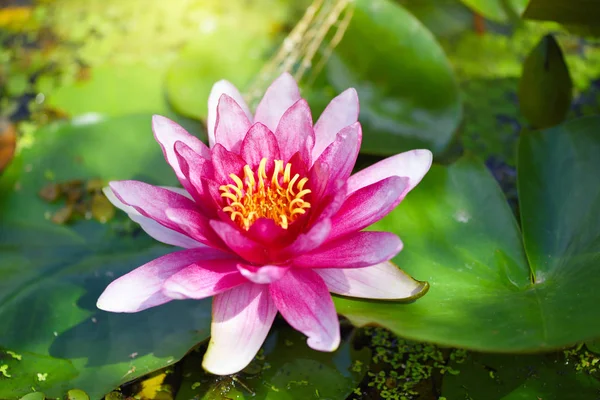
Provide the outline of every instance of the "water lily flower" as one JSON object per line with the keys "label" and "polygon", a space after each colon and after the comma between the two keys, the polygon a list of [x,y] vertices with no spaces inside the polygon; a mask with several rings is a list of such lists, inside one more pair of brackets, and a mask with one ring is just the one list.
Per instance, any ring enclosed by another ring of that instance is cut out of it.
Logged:
{"label": "water lily flower", "polygon": [[405,299],[420,293],[425,284],[414,280],[389,261],[402,249],[402,241],[393,233],[363,230],[393,210],[430,169],[432,156],[429,150],[414,150],[393,156],[351,175],[360,148],[362,133],[358,120],[359,106],[356,90],[348,89],[332,100],[314,125],[310,110],[291,75],[285,73],[270,85],[253,116],[236,87],[225,80],[215,83],[209,98],[208,146],[165,117],[155,116],[152,121],[154,135],[183,188],[159,187],[137,181],[112,181],[104,191],[108,198],[156,240],[185,249],[155,259],[112,282],[96,303],[100,309],[113,312],[136,312],[177,299],[201,299],[213,296],[211,338],[202,366],[210,372],[222,375],[236,373],[248,365],[260,348],[278,312],[292,327],[306,335],[308,346],[318,351],[334,351],[340,343],[339,323],[330,292],[346,296],[376,299]]}

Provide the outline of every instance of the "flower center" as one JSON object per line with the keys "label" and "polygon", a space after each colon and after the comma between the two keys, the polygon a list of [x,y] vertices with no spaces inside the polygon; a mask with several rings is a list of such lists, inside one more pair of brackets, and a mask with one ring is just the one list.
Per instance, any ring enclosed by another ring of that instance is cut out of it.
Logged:
{"label": "flower center", "polygon": [[226,206],[222,209],[229,214],[232,221],[236,222],[240,227],[246,230],[259,218],[267,218],[271,219],[280,226],[285,229],[301,215],[305,214],[307,209],[312,206],[302,198],[312,191],[304,188],[309,179],[305,177],[301,178],[297,173],[291,178],[291,164],[287,163],[284,168],[283,160],[274,160],[274,168],[272,176],[268,179],[266,171],[267,158],[262,158],[255,174],[248,164],[243,169],[244,176],[241,178],[233,173],[229,175],[234,183],[220,186],[221,196],[226,202]]}

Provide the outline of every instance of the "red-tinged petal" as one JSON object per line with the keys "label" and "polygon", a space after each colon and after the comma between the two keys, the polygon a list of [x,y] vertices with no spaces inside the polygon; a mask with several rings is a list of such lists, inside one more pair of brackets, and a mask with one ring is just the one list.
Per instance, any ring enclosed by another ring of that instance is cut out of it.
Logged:
{"label": "red-tinged petal", "polygon": [[237,153],[244,138],[251,124],[249,118],[235,100],[226,94],[223,94],[218,102],[217,111],[217,118],[215,124],[215,137],[216,143],[221,143],[226,149]]}
{"label": "red-tinged petal", "polygon": [[264,125],[260,123],[255,123],[250,129],[243,140],[240,153],[245,162],[255,171],[258,167],[262,158],[267,158],[267,171],[268,173],[273,170],[273,160],[281,159],[278,142],[274,134]]}
{"label": "red-tinged petal", "polygon": [[214,231],[209,223],[209,219],[198,212],[190,209],[183,209],[169,208],[165,210],[166,217],[177,225],[183,231],[192,238],[208,246],[220,249],[225,251],[229,250],[218,235]]}
{"label": "red-tinged petal", "polygon": [[187,179],[182,172],[176,155],[174,149],[176,141],[185,143],[195,154],[195,158],[201,158],[210,159],[210,151],[206,145],[196,137],[191,135],[182,127],[167,118],[156,115],[152,119],[152,127],[155,138],[161,147],[166,160],[173,169],[181,183],[185,186],[185,180]]}
{"label": "red-tinged petal", "polygon": [[409,181],[407,189],[403,196],[404,196],[418,184],[427,172],[431,166],[432,160],[432,153],[428,150],[412,150],[385,159],[362,170],[351,176],[348,180],[348,194],[352,193],[357,190],[391,176],[407,177]]}
{"label": "red-tinged petal", "polygon": [[114,181],[109,183],[110,187],[117,198],[122,202],[132,207],[144,216],[152,219],[166,227],[179,232],[185,233],[178,225],[170,220],[166,215],[165,211],[167,208],[196,209],[196,204],[187,197],[164,188],[151,185],[137,181]]}
{"label": "red-tinged petal", "polygon": [[330,166],[335,166],[331,170],[328,178],[329,182],[333,182],[337,180],[347,180],[353,169],[358,155],[362,139],[362,129],[360,123],[357,122],[339,131],[333,142],[324,150],[318,160]]}
{"label": "red-tinged petal", "polygon": [[331,168],[327,163],[319,159],[313,165],[310,170],[309,175],[309,180],[311,187],[312,192],[311,197],[314,202],[318,203],[326,196],[329,183],[330,170]]}
{"label": "red-tinged petal", "polygon": [[345,180],[339,180],[329,181],[331,167],[326,163],[318,160],[310,170],[309,181],[311,185],[311,217],[309,226],[318,222],[326,218],[332,217],[340,208],[346,198],[347,189]]}
{"label": "red-tinged petal", "polygon": [[286,261],[300,255],[311,251],[319,247],[328,237],[332,227],[330,219],[326,218],[313,225],[308,232],[299,234],[294,242],[277,254],[277,261]]}
{"label": "red-tinged petal", "polygon": [[172,300],[161,292],[163,283],[173,275],[193,263],[203,260],[209,260],[230,257],[226,254],[217,250],[208,248],[200,248],[181,251],[165,255],[146,264],[115,280],[107,287],[98,300],[97,307],[103,310],[113,312],[136,312],[165,303]]}
{"label": "red-tinged petal", "polygon": [[267,126],[271,131],[275,132],[281,118],[285,111],[300,99],[300,93],[297,84],[294,79],[289,73],[285,72],[271,84],[266,91],[264,96],[257,107],[255,115],[254,122],[260,122]]}
{"label": "red-tinged petal", "polygon": [[204,247],[205,245],[180,232],[168,228],[151,219],[140,214],[135,208],[125,204],[115,196],[112,190],[110,187],[106,187],[102,190],[110,202],[116,207],[126,212],[131,220],[139,224],[142,229],[150,236],[155,239],[166,244],[190,249],[193,248]]}
{"label": "red-tinged petal", "polygon": [[205,369],[211,373],[219,375],[229,375],[240,371],[250,363],[262,345],[278,312],[270,297],[267,285],[260,285],[252,283],[246,283],[224,293],[216,295],[213,300],[213,317],[211,327],[211,338],[202,364]]}
{"label": "red-tinged petal", "polygon": [[229,175],[232,173],[239,176],[246,164],[242,158],[238,154],[231,152],[226,149],[221,144],[217,143],[212,149],[212,160],[215,167],[214,171],[215,175],[215,180],[221,185],[232,183],[234,183]]}
{"label": "red-tinged petal", "polygon": [[339,95],[332,100],[321,115],[314,127],[315,135],[315,145],[312,151],[312,159],[316,160],[321,154],[336,138],[337,133],[348,126],[358,121],[359,107],[358,95],[355,89],[350,88]]}
{"label": "red-tinged petal", "polygon": [[254,241],[243,234],[240,230],[226,222],[211,219],[210,224],[216,233],[230,249],[242,258],[251,263],[256,264],[267,264],[269,260],[269,253],[266,247]]}
{"label": "red-tinged petal", "polygon": [[342,236],[351,232],[359,231],[380,220],[397,206],[401,201],[408,186],[408,178],[404,178],[393,176],[357,190],[346,199],[337,213],[333,216],[332,221],[333,228],[329,240]]}
{"label": "red-tinged petal", "polygon": [[195,157],[195,153],[186,145],[182,142],[175,142],[175,153],[178,159],[181,170],[186,179],[184,183],[185,188],[196,202],[198,208],[205,216],[215,218],[216,216],[215,210],[216,206],[214,199],[208,186],[210,182],[214,180],[214,167],[212,161],[202,158]]}
{"label": "red-tinged petal", "polygon": [[281,158],[284,162],[290,160],[293,155],[298,152],[306,164],[312,164],[310,157],[311,152],[314,145],[314,133],[312,125],[312,118],[310,108],[306,100],[300,99],[284,112],[280,120],[275,133],[279,146]]}
{"label": "red-tinged petal", "polygon": [[402,243],[396,235],[388,232],[379,232],[368,231],[364,232],[355,232],[325,244],[312,252],[300,256],[293,261],[293,266],[312,268],[360,268],[380,263],[392,259],[402,248]]}
{"label": "red-tinged petal", "polygon": [[286,266],[272,265],[255,266],[242,264],[238,264],[237,267],[242,276],[254,283],[259,284],[270,284],[282,278],[290,268]]}
{"label": "red-tinged petal", "polygon": [[162,293],[166,296],[173,299],[200,299],[207,298],[231,289],[247,282],[247,280],[238,272],[236,265],[239,259],[222,259],[220,260],[205,260],[197,261],[176,272],[165,281],[162,288]]}
{"label": "red-tinged petal", "polygon": [[424,289],[426,284],[415,280],[401,270],[390,261],[362,268],[344,269],[333,268],[331,269],[316,269],[314,270],[325,282],[329,290],[334,293],[346,296],[373,299],[378,299],[399,300],[413,297],[419,295]]}
{"label": "red-tinged petal", "polygon": [[297,233],[297,230],[294,225],[290,226],[289,229],[284,229],[271,219],[265,218],[259,218],[252,224],[247,232],[247,236],[252,238],[256,242],[272,248],[280,248],[290,242],[294,238]]}
{"label": "red-tinged petal", "polygon": [[252,116],[250,111],[242,96],[236,87],[226,80],[222,80],[215,83],[212,88],[208,101],[207,131],[210,147],[212,148],[216,144],[215,135],[215,129],[217,118],[217,109],[219,100],[223,94],[226,94],[234,100],[244,112],[251,123],[252,121]]}
{"label": "red-tinged petal", "polygon": [[301,332],[308,337],[307,343],[311,348],[321,351],[335,351],[340,344],[340,332],[339,323],[334,305],[331,296],[325,283],[313,270],[291,269],[281,279],[269,285],[271,296],[277,308],[286,321],[295,329]]}

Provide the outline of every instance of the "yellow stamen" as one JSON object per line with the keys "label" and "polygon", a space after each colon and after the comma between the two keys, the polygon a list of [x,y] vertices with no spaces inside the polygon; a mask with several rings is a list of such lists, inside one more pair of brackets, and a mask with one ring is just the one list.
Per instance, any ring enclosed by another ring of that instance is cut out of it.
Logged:
{"label": "yellow stamen", "polygon": [[232,221],[236,222],[240,227],[246,230],[259,218],[270,218],[285,230],[300,216],[304,214],[312,206],[303,198],[311,193],[310,189],[304,188],[308,181],[306,177],[300,178],[300,174],[291,175],[292,165],[288,162],[284,167],[283,160],[274,160],[273,174],[269,180],[266,172],[267,158],[262,158],[255,174],[248,164],[243,169],[243,178],[234,174],[228,174],[234,184],[223,185],[219,187],[224,203],[223,211],[229,214]]}

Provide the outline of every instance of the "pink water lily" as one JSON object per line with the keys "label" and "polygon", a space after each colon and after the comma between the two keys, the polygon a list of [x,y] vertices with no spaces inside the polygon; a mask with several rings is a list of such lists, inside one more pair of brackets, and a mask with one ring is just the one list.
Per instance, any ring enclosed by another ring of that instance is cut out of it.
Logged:
{"label": "pink water lily", "polygon": [[271,84],[253,115],[235,87],[227,81],[216,82],[209,97],[208,131],[209,147],[167,118],[156,116],[152,120],[154,134],[183,188],[159,187],[136,181],[114,181],[104,191],[113,204],[123,210],[154,239],[185,249],[153,260],[111,283],[98,300],[99,309],[115,312],[136,312],[177,299],[199,299],[214,296],[210,343],[203,362],[204,369],[216,374],[232,374],[246,367],[261,347],[278,311],[292,327],[306,335],[308,345],[315,350],[334,351],[340,343],[339,323],[330,292],[346,296],[376,299],[402,299],[414,296],[423,290],[423,283],[415,281],[389,261],[402,249],[402,241],[393,233],[362,230],[389,213],[415,187],[430,168],[432,156],[428,150],[414,150],[393,156],[351,175],[360,148],[362,132],[358,122],[359,106],[356,90],[349,89],[334,98],[314,125],[308,103],[301,97],[295,80],[286,72]]}

